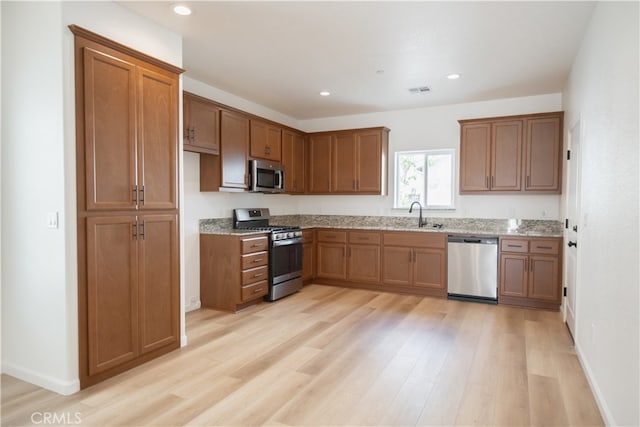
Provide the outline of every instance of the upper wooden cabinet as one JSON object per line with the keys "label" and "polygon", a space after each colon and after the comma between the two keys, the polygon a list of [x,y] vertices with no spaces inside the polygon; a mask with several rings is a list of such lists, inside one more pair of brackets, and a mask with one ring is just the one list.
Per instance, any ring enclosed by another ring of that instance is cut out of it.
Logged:
{"label": "upper wooden cabinet", "polygon": [[311,134],[309,140],[309,192],[314,193],[359,194],[386,194],[387,186],[388,128],[373,128],[331,132],[326,132]]}
{"label": "upper wooden cabinet", "polygon": [[281,162],[281,128],[260,120],[250,119],[250,156],[254,158],[270,160],[276,162]]}
{"label": "upper wooden cabinet", "polygon": [[283,129],[282,132],[282,162],[285,172],[285,192],[293,194],[300,194],[305,192],[305,138],[302,134]]}
{"label": "upper wooden cabinet", "polygon": [[184,118],[183,145],[183,150],[188,151],[218,155],[219,154],[220,134],[220,113],[221,109],[215,104],[210,101],[190,93],[184,92],[183,97],[183,114]]}
{"label": "upper wooden cabinet", "polygon": [[223,190],[234,191],[242,191],[248,188],[248,162],[250,125],[249,118],[240,113],[222,109],[220,115],[220,156],[201,154],[200,159],[200,191],[218,191]]}
{"label": "upper wooden cabinet", "polygon": [[461,128],[460,151],[460,193],[504,192],[509,193],[520,192],[559,193],[561,189],[562,112],[528,115],[490,118],[486,119],[460,120]]}
{"label": "upper wooden cabinet", "polygon": [[177,205],[177,148],[178,81],[177,76],[152,70],[134,62],[124,55],[116,55],[86,45],[83,49],[84,130],[85,186],[86,210],[92,211],[142,209],[175,209]]}

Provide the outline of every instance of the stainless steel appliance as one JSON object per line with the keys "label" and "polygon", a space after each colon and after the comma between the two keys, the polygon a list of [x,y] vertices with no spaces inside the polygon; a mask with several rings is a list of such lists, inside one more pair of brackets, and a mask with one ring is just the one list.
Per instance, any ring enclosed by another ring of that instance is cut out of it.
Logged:
{"label": "stainless steel appliance", "polygon": [[284,192],[284,166],[278,163],[274,163],[260,160],[249,160],[250,186],[250,191],[254,192],[273,193]]}
{"label": "stainless steel appliance", "polygon": [[268,208],[256,208],[254,209],[235,209],[233,213],[233,228],[268,232],[269,240],[269,293],[263,298],[267,301],[274,301],[296,292],[302,288],[302,260],[303,256],[302,241],[302,232],[300,227],[292,226],[269,225],[270,215]]}
{"label": "stainless steel appliance", "polygon": [[448,294],[449,298],[493,303],[497,303],[498,237],[448,236]]}

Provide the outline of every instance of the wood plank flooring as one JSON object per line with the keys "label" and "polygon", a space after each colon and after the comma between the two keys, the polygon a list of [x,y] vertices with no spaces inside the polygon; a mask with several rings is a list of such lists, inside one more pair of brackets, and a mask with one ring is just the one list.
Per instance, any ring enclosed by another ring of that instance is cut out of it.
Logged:
{"label": "wood plank flooring", "polygon": [[436,425],[604,425],[559,313],[316,285],[311,285],[294,295],[274,303],[262,303],[234,315],[206,309],[187,314],[188,346],[71,396],[61,396],[5,375],[2,376],[2,426],[43,425],[40,413],[50,413],[74,423],[86,426],[178,426],[182,425],[291,426],[385,425],[392,426]]}

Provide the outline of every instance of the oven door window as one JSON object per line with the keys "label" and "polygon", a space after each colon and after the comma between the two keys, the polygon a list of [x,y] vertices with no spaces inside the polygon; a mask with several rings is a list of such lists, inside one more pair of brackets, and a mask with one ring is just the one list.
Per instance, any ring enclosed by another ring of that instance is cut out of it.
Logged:
{"label": "oven door window", "polygon": [[300,276],[302,268],[302,244],[300,243],[277,246],[273,246],[270,248],[271,252],[271,269],[270,273],[272,277],[272,284],[276,284]]}

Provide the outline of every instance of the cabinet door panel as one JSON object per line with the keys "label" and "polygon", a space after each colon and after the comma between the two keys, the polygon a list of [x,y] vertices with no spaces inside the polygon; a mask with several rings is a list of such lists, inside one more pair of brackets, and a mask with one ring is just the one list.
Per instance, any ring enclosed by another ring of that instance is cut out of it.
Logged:
{"label": "cabinet door panel", "polygon": [[177,192],[178,182],[177,177],[178,153],[177,112],[177,80],[139,67],[138,83],[138,108],[139,112],[138,127],[138,164],[140,200],[139,206],[144,209],[177,209]]}
{"label": "cabinet door panel", "polygon": [[553,117],[555,118],[533,119],[527,121],[526,154],[526,174],[525,189],[531,191],[560,191],[560,185],[561,135],[561,122],[559,117]]}
{"label": "cabinet door panel", "polygon": [[138,240],[140,247],[139,291],[140,323],[140,337],[141,353],[145,353],[166,345],[179,342],[179,280],[177,215],[148,215],[138,217],[138,221],[141,226],[141,234]]}
{"label": "cabinet door panel", "polygon": [[385,246],[383,249],[383,262],[382,266],[383,278],[383,283],[391,285],[402,285],[406,286],[412,283],[412,248],[401,247]]}
{"label": "cabinet door panel", "polygon": [[189,95],[185,93],[183,105],[185,120],[184,150],[188,151],[201,152],[217,155],[219,154],[220,109],[213,104]]}
{"label": "cabinet door panel", "polygon": [[356,167],[356,190],[362,192],[371,192],[380,193],[381,187],[382,161],[381,163],[382,148],[381,131],[365,132],[357,134],[357,145],[358,161]]}
{"label": "cabinet door panel", "polygon": [[521,191],[522,159],[522,121],[514,121],[512,122],[500,122],[492,124],[492,143],[491,147],[492,153],[491,189],[495,191]]}
{"label": "cabinet door panel", "polygon": [[333,161],[332,165],[333,169],[332,192],[354,192],[356,189],[356,140],[354,132],[345,134],[337,134],[333,140]]}
{"label": "cabinet door panel", "polygon": [[264,159],[279,162],[281,161],[281,129],[259,120],[250,120],[250,153],[251,157]]}
{"label": "cabinet door panel", "polygon": [[460,167],[460,191],[484,191],[489,190],[490,161],[491,145],[490,134],[492,126],[488,123],[480,124],[466,124],[461,126]]}
{"label": "cabinet door panel", "polygon": [[305,156],[304,137],[290,131],[282,130],[282,160],[285,170],[285,191],[288,193],[303,193],[305,189],[305,179],[304,175],[305,167]]}
{"label": "cabinet door panel", "polygon": [[415,253],[413,280],[415,286],[438,289],[445,289],[445,256],[443,251],[426,249],[414,249]]}
{"label": "cabinet door panel", "polygon": [[113,217],[87,217],[87,293],[89,376],[101,372],[135,358],[138,354],[138,323],[137,242],[134,236],[135,231],[135,216],[117,216]]}
{"label": "cabinet door panel", "polygon": [[247,157],[249,146],[249,119],[242,115],[225,110],[221,111],[221,142],[221,186],[232,188],[248,188],[247,163]]}
{"label": "cabinet door panel", "polygon": [[560,302],[559,269],[559,261],[557,257],[545,256],[531,256],[529,279],[529,286],[528,295],[530,298],[548,301]]}
{"label": "cabinet door panel", "polygon": [[312,193],[328,193],[331,189],[331,166],[332,136],[329,134],[311,135],[309,141],[309,157],[308,161],[309,173],[309,191]]}
{"label": "cabinet door panel", "polygon": [[314,266],[315,260],[314,245],[313,243],[303,243],[303,264],[302,279],[306,281],[314,277]]}
{"label": "cabinet door panel", "polygon": [[317,262],[316,266],[317,270],[317,276],[323,278],[342,279],[346,279],[346,245],[338,243],[317,243]]}
{"label": "cabinet door panel", "polygon": [[350,245],[348,251],[348,277],[350,280],[376,283],[380,283],[380,246],[374,245]]}
{"label": "cabinet door panel", "polygon": [[527,297],[527,286],[528,256],[524,255],[501,254],[500,259],[500,295],[519,297]]}
{"label": "cabinet door panel", "polygon": [[84,114],[85,131],[86,209],[90,211],[101,210],[135,209],[136,205],[134,187],[136,183],[136,141],[135,128],[136,124],[135,85],[135,65],[85,47],[83,51],[84,55],[84,91],[85,95]]}

